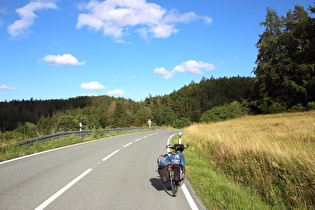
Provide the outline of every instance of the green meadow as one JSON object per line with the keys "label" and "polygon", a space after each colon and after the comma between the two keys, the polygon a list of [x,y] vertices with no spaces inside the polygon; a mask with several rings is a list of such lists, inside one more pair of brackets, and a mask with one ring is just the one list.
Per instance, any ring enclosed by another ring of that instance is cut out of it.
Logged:
{"label": "green meadow", "polygon": [[182,143],[190,145],[189,149],[184,151],[187,166],[187,177],[208,209],[288,209],[292,208],[305,209],[314,209],[315,203],[315,111],[305,112],[267,115],[247,116],[232,120],[222,122],[205,124],[195,124],[185,129],[182,138]]}

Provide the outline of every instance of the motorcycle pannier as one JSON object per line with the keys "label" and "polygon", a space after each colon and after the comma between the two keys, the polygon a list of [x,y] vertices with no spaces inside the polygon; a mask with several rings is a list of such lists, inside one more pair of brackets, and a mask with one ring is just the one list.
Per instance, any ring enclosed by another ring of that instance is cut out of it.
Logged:
{"label": "motorcycle pannier", "polygon": [[173,165],[174,177],[174,181],[176,182],[180,182],[181,180],[180,173],[181,175],[181,167],[178,165]]}
{"label": "motorcycle pannier", "polygon": [[167,169],[167,167],[159,167],[158,170],[158,172],[161,178],[163,184],[164,183],[169,182],[169,175]]}

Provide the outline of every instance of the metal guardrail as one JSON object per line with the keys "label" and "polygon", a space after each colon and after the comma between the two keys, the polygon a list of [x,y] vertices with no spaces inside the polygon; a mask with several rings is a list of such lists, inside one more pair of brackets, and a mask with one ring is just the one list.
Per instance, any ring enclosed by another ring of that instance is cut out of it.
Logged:
{"label": "metal guardrail", "polygon": [[[56,139],[63,137],[73,136],[81,136],[82,139],[86,137],[87,136],[91,136],[93,132],[93,130],[84,130],[82,131],[75,131],[61,132],[47,135],[33,138],[15,143],[16,145],[21,146],[31,145],[36,142],[43,142]],[[102,135],[113,133],[117,133],[131,131],[135,130],[154,129],[162,129],[159,127],[137,127],[135,128],[123,128],[107,129],[103,129],[102,131]],[[0,147],[0,151],[12,145],[11,143],[10,145],[6,145],[2,147]],[[99,130],[95,130],[95,133],[98,135]]]}

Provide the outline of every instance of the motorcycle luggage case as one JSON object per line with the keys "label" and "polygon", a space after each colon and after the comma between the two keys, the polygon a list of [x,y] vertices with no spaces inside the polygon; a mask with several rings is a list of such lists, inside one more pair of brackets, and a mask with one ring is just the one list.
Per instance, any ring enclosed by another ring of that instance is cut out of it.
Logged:
{"label": "motorcycle luggage case", "polygon": [[158,172],[161,178],[163,184],[164,183],[169,182],[169,175],[167,169],[167,167],[159,167],[158,170]]}

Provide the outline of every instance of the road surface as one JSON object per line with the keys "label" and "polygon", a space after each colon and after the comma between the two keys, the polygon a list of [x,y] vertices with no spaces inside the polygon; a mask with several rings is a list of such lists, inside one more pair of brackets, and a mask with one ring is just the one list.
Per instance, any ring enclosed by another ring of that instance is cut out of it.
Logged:
{"label": "road surface", "polygon": [[178,193],[177,197],[172,197],[162,184],[158,175],[156,160],[159,154],[166,153],[165,145],[170,136],[180,131],[168,130],[164,131],[152,131],[129,134],[106,138],[53,150],[0,163],[0,209],[80,209],[191,209],[196,207],[200,209],[204,208],[191,191],[188,195],[192,195],[193,204],[188,202],[187,195],[181,188]]}

